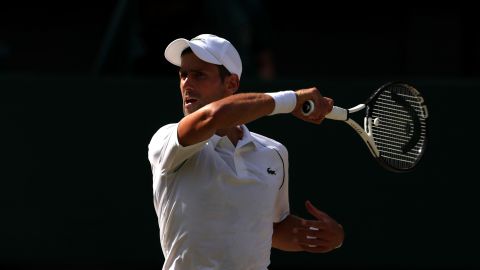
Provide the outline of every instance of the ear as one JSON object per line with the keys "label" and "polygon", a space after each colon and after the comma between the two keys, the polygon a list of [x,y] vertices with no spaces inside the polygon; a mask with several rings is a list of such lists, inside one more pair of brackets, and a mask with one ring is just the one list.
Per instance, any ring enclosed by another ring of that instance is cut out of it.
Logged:
{"label": "ear", "polygon": [[224,82],[226,87],[228,91],[232,94],[236,93],[239,88],[240,81],[237,74],[233,74],[226,77]]}

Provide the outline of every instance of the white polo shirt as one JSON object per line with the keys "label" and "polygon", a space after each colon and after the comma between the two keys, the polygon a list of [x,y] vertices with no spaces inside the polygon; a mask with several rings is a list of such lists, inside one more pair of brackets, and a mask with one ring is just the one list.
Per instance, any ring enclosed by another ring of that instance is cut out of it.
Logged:
{"label": "white polo shirt", "polygon": [[215,135],[206,141],[185,147],[179,144],[177,134],[178,124],[169,124],[159,129],[150,141],[148,157],[151,164],[153,179],[154,206],[158,217],[162,250],[165,258],[164,270],[220,269],[237,270],[265,270],[270,263],[270,254],[274,222],[281,222],[289,213],[288,190],[288,154],[286,148],[278,142],[251,132],[243,125],[243,138],[234,146],[228,138]]}

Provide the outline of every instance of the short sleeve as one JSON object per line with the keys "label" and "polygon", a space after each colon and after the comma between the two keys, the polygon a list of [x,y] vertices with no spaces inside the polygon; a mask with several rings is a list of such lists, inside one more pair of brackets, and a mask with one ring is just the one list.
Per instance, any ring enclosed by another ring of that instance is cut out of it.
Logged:
{"label": "short sleeve", "polygon": [[148,146],[148,158],[153,170],[160,170],[161,173],[168,173],[173,171],[185,161],[203,148],[206,143],[206,141],[184,147],[179,143],[177,133],[178,123],[174,124],[171,124],[164,126],[157,131],[152,138]]}

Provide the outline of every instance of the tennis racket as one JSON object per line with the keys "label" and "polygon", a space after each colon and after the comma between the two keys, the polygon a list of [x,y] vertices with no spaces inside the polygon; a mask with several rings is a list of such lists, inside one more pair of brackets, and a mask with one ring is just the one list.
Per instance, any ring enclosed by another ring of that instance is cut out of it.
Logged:
{"label": "tennis racket", "polygon": [[[343,121],[352,127],[360,136],[366,144],[371,153],[382,166],[391,171],[396,172],[407,172],[412,170],[418,163],[422,157],[425,151],[427,140],[427,125],[428,111],[420,92],[412,86],[401,82],[390,82],[382,86],[371,95],[364,104],[360,104],[349,109],[334,106],[331,112],[324,117],[334,120]],[[353,114],[358,112],[365,109],[366,116],[364,117],[363,128],[356,122],[349,117]],[[303,104],[302,109],[304,115],[310,114],[314,109],[314,104],[311,99]]]}

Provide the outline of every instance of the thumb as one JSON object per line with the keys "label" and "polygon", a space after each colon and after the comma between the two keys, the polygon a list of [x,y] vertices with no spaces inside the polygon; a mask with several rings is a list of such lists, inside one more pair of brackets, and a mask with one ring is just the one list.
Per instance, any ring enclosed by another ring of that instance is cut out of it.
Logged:
{"label": "thumb", "polygon": [[323,220],[327,214],[322,211],[321,211],[314,206],[308,199],[305,203],[305,206],[308,212],[316,218],[320,220]]}

